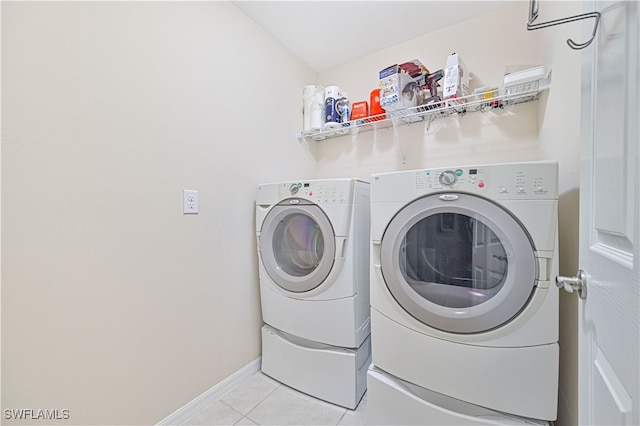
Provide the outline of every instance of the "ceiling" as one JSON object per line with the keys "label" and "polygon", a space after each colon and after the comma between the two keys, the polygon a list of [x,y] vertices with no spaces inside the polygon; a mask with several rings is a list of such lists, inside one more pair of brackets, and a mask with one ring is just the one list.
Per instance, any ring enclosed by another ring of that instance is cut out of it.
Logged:
{"label": "ceiling", "polygon": [[495,10],[510,5],[510,1],[462,1],[458,0],[438,1],[425,0],[419,1],[373,1],[369,0],[349,1],[310,1],[234,0],[233,2],[239,9],[264,28],[312,69],[319,73],[355,59],[433,31]]}

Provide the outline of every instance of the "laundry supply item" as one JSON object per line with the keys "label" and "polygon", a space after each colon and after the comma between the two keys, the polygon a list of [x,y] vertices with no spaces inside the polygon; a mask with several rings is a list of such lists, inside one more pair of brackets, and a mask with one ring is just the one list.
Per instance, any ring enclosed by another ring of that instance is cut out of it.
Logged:
{"label": "laundry supply item", "polygon": [[385,110],[381,107],[380,98],[380,89],[373,89],[370,94],[370,116],[372,117],[372,121],[382,120],[386,117]]}
{"label": "laundry supply item", "polygon": [[324,122],[324,87],[316,85],[306,85],[303,90],[303,130],[320,129]]}
{"label": "laundry supply item", "polygon": [[[465,64],[457,53],[453,53],[447,57],[444,73],[443,100],[448,100],[460,98],[469,95],[469,72]],[[460,104],[464,102],[464,100],[460,100]]]}
{"label": "laundry supply item", "polygon": [[341,124],[341,128],[337,134],[346,134],[350,126],[351,108],[347,93],[343,91],[340,98],[336,104],[336,108],[338,112],[339,121]]}
{"label": "laundry supply item", "polygon": [[369,109],[367,101],[359,101],[352,104],[351,119],[352,121],[356,121],[357,124],[362,124],[366,121],[363,120],[369,115]]}
{"label": "laundry supply item", "polygon": [[341,97],[342,97],[340,88],[337,86],[327,86],[324,90],[324,102],[325,106],[324,127],[339,127],[340,123],[340,116],[338,111],[337,104]]}
{"label": "laundry supply item", "polygon": [[338,112],[339,120],[340,123],[345,123],[349,121],[351,116],[351,107],[346,93],[342,93],[342,95],[336,104],[336,108]]}

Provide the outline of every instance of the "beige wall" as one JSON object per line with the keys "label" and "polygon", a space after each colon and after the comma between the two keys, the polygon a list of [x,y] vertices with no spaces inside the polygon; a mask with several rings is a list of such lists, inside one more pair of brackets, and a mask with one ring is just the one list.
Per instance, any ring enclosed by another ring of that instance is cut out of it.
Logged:
{"label": "beige wall", "polygon": [[[506,3],[504,8],[490,14],[436,31],[333,69],[320,75],[320,85],[337,85],[347,92],[352,101],[368,100],[370,91],[378,85],[377,72],[387,66],[417,58],[433,71],[444,67],[446,57],[453,52],[459,53],[472,74],[471,88],[501,84],[506,65],[525,64],[542,64],[552,68],[551,89],[536,103],[520,105],[497,113],[491,112],[435,121],[428,127],[419,123],[367,133],[317,142],[318,176],[323,177],[355,175],[367,179],[371,173],[439,166],[539,160],[558,160],[560,169],[559,232],[560,248],[560,273],[572,276],[577,269],[578,243],[578,203],[580,131],[580,53],[570,49],[564,41],[568,38],[583,41],[580,23],[527,32],[528,1]],[[577,425],[577,299],[567,294],[561,294],[560,331],[561,358],[559,416],[557,424]],[[539,22],[573,15],[583,12],[581,2],[541,2]]]}
{"label": "beige wall", "polygon": [[[254,222],[255,189],[260,182],[316,176],[314,160],[294,138],[300,126],[301,87],[317,77],[228,2],[2,2],[2,408],[68,409],[74,424],[153,424],[260,356],[260,314]],[[182,190],[199,189],[200,214],[182,215]]]}
{"label": "beige wall", "polygon": [[[580,54],[566,47],[565,38],[580,38],[579,24],[527,32],[527,2],[520,1],[492,14],[425,35],[315,76],[228,3],[2,3],[2,408],[70,408],[73,423],[155,423],[260,355],[260,317],[253,221],[254,190],[259,182],[315,177],[359,176],[365,178],[375,172],[455,164],[556,159],[561,163],[560,235],[561,273],[573,274],[577,264],[577,228]],[[420,124],[312,144],[309,152],[293,138],[300,125],[301,87],[311,83],[340,85],[353,100],[367,100],[381,67],[416,58],[433,70],[443,67],[448,53],[459,52],[473,74],[472,87],[500,83],[505,65],[543,63],[553,68],[552,88],[539,102],[504,111],[436,121],[428,130]],[[574,299],[561,297],[561,373],[560,424],[576,424],[575,342]],[[580,2],[542,2],[541,13],[550,19],[580,12]],[[182,189],[200,190],[200,215],[182,215]]]}
{"label": "beige wall", "polygon": [[[578,23],[538,30],[540,36],[544,61],[553,65],[553,80],[548,102],[542,116],[540,131],[542,157],[557,159],[560,163],[559,237],[560,251],[560,274],[567,276],[574,276],[578,269],[579,217],[579,163],[580,159],[581,51],[575,51],[568,47],[566,40],[570,38],[580,43],[587,40],[583,34],[583,27]],[[578,425],[578,296],[562,291],[560,295],[560,385],[558,425]],[[584,13],[582,2],[543,2],[540,11],[540,22]],[[592,20],[587,20],[585,25],[593,25]]]}

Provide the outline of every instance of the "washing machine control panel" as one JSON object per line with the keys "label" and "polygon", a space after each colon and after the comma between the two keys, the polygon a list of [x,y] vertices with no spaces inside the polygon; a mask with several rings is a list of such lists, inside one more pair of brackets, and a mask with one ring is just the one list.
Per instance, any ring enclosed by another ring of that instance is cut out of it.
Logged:
{"label": "washing machine control panel", "polygon": [[294,182],[281,184],[279,190],[279,197],[282,199],[292,197],[307,199],[316,203],[344,203],[350,199],[351,189],[351,185],[349,181],[323,182]]}

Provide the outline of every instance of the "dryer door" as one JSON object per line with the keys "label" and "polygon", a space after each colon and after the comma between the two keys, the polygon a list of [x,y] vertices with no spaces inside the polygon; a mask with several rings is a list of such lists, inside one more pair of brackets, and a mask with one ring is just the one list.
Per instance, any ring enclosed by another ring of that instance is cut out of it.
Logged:
{"label": "dryer door", "polygon": [[389,223],[381,242],[381,269],[387,287],[400,306],[416,319],[429,326],[452,333],[477,333],[496,328],[509,321],[521,311],[532,295],[538,274],[538,266],[532,241],[526,230],[508,211],[487,199],[464,193],[439,193],[417,199],[400,210]]}
{"label": "dryer door", "polygon": [[273,208],[266,216],[262,226],[259,247],[264,268],[273,281],[282,288],[288,291],[299,293],[310,291],[323,283],[331,271],[334,261],[336,250],[335,236],[331,223],[320,207],[303,199],[293,198],[283,201]]}

